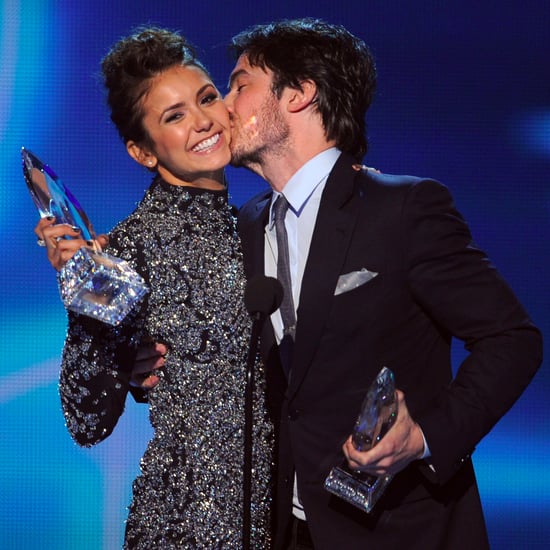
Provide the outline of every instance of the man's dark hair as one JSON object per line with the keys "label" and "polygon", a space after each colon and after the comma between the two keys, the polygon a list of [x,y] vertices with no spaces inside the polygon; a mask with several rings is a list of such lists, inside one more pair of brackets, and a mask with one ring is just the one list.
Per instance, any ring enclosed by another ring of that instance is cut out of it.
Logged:
{"label": "man's dark hair", "polygon": [[231,41],[230,50],[236,59],[243,53],[247,55],[250,65],[273,71],[273,91],[279,98],[285,87],[300,89],[300,83],[308,79],[316,83],[317,90],[317,107],[322,119],[327,139],[335,140],[337,147],[361,160],[367,150],[366,125],[365,116],[373,98],[376,82],[376,72],[374,59],[364,42],[339,25],[329,24],[321,20],[306,18],[254,26],[236,35]]}

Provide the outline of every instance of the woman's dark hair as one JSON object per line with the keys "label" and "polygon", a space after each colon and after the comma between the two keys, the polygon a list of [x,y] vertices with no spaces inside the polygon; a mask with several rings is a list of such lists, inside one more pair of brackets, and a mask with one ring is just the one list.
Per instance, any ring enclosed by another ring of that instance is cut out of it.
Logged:
{"label": "woman's dark hair", "polygon": [[189,65],[197,66],[207,73],[206,69],[198,60],[192,47],[179,33],[156,27],[140,27],[132,34],[117,41],[101,62],[101,67],[105,86],[108,92],[107,99],[111,114],[111,119],[115,125],[121,138],[125,143],[132,140],[138,143],[149,144],[149,138],[142,124],[143,116],[141,101],[150,89],[151,79],[166,70],[176,65],[184,66]]}
{"label": "woman's dark hair", "polygon": [[322,119],[327,139],[336,141],[337,148],[354,155],[359,161],[367,151],[365,114],[371,103],[376,85],[376,72],[374,59],[364,42],[353,35],[342,26],[329,24],[321,20],[306,18],[305,19],[289,20],[251,27],[234,37],[230,45],[230,50],[236,58],[245,53],[251,65],[270,69],[273,73],[273,91],[279,97],[285,87],[299,89],[301,82],[309,79],[316,83],[317,90],[317,107]]}

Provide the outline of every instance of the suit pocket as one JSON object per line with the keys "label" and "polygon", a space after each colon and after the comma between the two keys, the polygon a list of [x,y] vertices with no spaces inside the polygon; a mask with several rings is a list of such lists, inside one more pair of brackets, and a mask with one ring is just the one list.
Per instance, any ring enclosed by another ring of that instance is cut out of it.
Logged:
{"label": "suit pocket", "polygon": [[341,275],[338,279],[334,295],[336,296],[353,290],[371,281],[379,274],[375,271],[371,271],[366,268],[362,268],[361,270],[351,272]]}
{"label": "suit pocket", "polygon": [[403,272],[381,272],[367,282],[348,291],[333,296],[332,304],[326,325],[336,334],[345,333],[347,338],[360,332],[364,333],[373,323],[384,326],[388,320],[388,316],[392,317],[399,314],[399,308],[405,298],[402,294],[407,291],[402,282]]}

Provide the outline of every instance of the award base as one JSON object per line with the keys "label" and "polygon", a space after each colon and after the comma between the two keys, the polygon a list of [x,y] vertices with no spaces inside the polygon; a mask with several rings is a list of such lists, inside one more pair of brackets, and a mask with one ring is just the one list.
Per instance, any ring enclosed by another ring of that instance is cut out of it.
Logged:
{"label": "award base", "polygon": [[370,513],[377,502],[392,479],[392,475],[378,477],[363,473],[353,473],[349,471],[344,467],[333,467],[325,481],[325,489],[335,495],[360,509],[365,512]]}
{"label": "award base", "polygon": [[148,290],[143,279],[124,260],[99,252],[95,252],[82,247],[65,265],[58,273],[58,280],[61,297],[66,308],[80,314],[92,317],[98,320],[115,326],[119,324],[136,302],[140,300]]}

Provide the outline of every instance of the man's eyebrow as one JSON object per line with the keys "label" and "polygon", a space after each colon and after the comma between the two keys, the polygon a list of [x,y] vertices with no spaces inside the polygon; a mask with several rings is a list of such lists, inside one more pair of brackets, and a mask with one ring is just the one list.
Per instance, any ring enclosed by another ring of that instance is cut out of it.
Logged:
{"label": "man's eyebrow", "polygon": [[247,74],[246,70],[244,69],[239,69],[231,74],[230,77],[228,85],[228,89],[231,89],[235,80],[236,79],[243,74]]}

